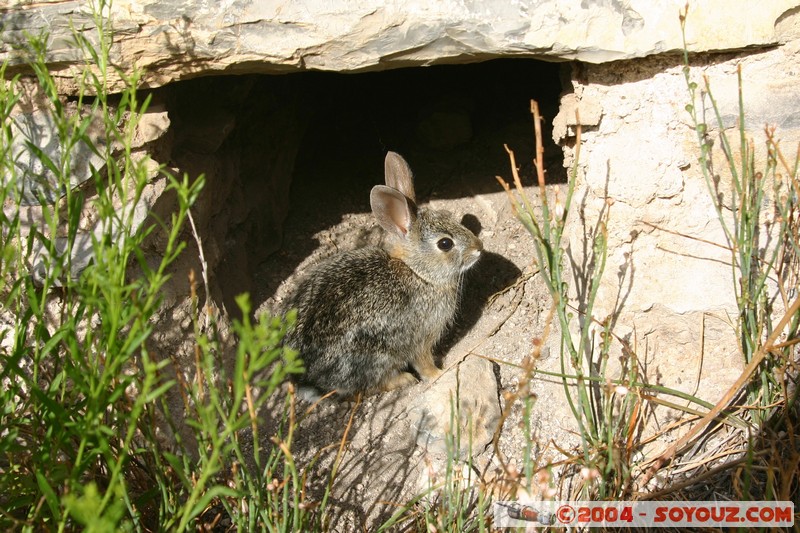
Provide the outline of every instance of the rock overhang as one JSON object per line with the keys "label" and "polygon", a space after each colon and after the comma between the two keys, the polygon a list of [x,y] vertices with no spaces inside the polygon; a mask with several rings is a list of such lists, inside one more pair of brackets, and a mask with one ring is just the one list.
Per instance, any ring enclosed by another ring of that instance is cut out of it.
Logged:
{"label": "rock overhang", "polygon": [[[361,72],[446,63],[470,63],[502,57],[523,57],[554,61],[610,62],[682,50],[683,42],[678,15],[684,3],[610,0],[584,0],[580,3],[556,0],[476,1],[377,0],[288,2],[277,0],[233,0],[214,4],[197,0],[117,0],[105,10],[114,31],[113,60],[123,73],[139,69],[143,87],[156,87],[174,81],[210,74],[243,73],[273,74],[307,70]],[[780,43],[787,20],[796,16],[797,3],[790,0],[771,0],[754,5],[746,1],[707,0],[700,6],[691,6],[685,35],[690,52],[735,50],[750,47],[769,47]],[[55,67],[81,63],[72,40],[73,27],[91,40],[95,24],[89,3],[79,1],[30,3],[18,2],[0,12],[0,61],[9,60],[12,72],[23,69],[28,54],[24,35],[48,31],[48,59]],[[72,74],[68,68],[54,72],[68,93]]]}

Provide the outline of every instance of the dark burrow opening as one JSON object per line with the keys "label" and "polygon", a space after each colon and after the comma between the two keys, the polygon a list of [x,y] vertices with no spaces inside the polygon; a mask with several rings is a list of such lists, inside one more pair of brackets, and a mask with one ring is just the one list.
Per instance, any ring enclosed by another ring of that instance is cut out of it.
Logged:
{"label": "dark burrow opening", "polygon": [[505,144],[515,151],[522,175],[532,180],[534,144],[530,100],[538,100],[543,117],[546,166],[550,183],[565,180],[562,150],[551,141],[550,125],[557,114],[564,76],[570,75],[564,65],[528,59],[500,59],[482,63],[409,68],[357,74],[313,72],[275,76],[256,75],[207,77],[174,84],[168,94],[170,115],[175,131],[170,166],[193,175],[206,173],[207,185],[201,202],[207,205],[209,241],[218,243],[206,257],[212,267],[212,295],[235,317],[234,296],[249,291],[256,307],[274,294],[279,285],[320,245],[317,233],[340,222],[350,214],[368,213],[370,187],[383,181],[383,159],[388,149],[403,154],[415,172],[418,200],[461,198],[500,191],[495,175],[511,177]]}

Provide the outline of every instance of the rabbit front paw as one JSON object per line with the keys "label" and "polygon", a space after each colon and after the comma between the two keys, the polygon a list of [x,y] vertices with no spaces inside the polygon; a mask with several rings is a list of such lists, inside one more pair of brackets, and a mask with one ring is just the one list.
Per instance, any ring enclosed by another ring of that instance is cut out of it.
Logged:
{"label": "rabbit front paw", "polygon": [[417,383],[417,380],[415,376],[409,372],[404,371],[393,375],[385,379],[380,388],[384,391],[388,391]]}
{"label": "rabbit front paw", "polygon": [[443,371],[435,365],[433,357],[431,353],[427,352],[419,358],[413,365],[414,368],[417,372],[424,380],[429,381],[435,380],[442,375]]}

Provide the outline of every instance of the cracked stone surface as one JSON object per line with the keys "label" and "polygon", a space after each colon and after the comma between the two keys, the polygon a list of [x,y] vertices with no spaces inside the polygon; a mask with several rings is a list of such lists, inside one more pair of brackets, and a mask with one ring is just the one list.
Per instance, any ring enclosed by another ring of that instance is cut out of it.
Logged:
{"label": "cracked stone surface", "polygon": [[501,412],[498,396],[498,385],[493,364],[485,359],[474,356],[467,356],[464,360],[459,362],[444,373],[428,390],[417,396],[407,408],[412,434],[417,444],[431,453],[446,456],[448,449],[448,436],[452,437],[458,432],[459,453],[461,457],[482,452],[491,441],[501,419]]}

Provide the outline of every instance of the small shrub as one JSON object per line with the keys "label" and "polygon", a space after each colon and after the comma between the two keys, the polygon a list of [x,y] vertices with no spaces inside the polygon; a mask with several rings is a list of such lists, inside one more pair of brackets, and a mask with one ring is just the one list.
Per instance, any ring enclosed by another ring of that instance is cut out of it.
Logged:
{"label": "small shrub", "polygon": [[[169,269],[186,245],[186,222],[205,182],[202,176],[176,178],[159,166],[157,172],[178,205],[170,220],[160,221],[151,216],[140,226],[137,217],[155,163],[133,153],[133,135],[150,99],[139,94],[137,73],[113,72],[124,81],[124,90],[112,96],[107,89],[112,28],[102,14],[108,6],[103,0],[93,5],[98,33],[97,46],[76,30],[74,47],[86,56],[86,64],[77,75],[76,112],[67,108],[46,65],[46,36],[28,38],[25,48],[32,51],[30,66],[50,113],[59,149],[55,155],[40,148],[32,136],[24,144],[49,180],[24,174],[17,158],[13,110],[20,100],[20,77],[7,78],[5,64],[0,69],[0,198],[4,207],[0,219],[0,340],[0,406],[0,528],[7,530],[75,529],[83,527],[90,531],[149,530],[182,531],[199,527],[209,508],[219,504],[232,524],[247,531],[258,527],[282,531],[303,529],[324,514],[320,508],[303,507],[302,479],[290,459],[291,428],[275,436],[275,447],[260,449],[255,414],[289,374],[303,369],[295,353],[280,345],[289,322],[261,317],[252,322],[248,298],[237,299],[244,318],[234,323],[237,345],[233,365],[227,366],[212,316],[201,328],[195,283],[192,288],[196,369],[191,382],[166,378],[169,359],[151,340]],[[164,394],[176,387],[185,400],[184,424],[191,430],[193,442],[163,440],[159,419],[170,421]],[[92,170],[87,184],[77,188],[72,181],[75,152],[86,147],[103,163]],[[155,231],[163,233],[163,247],[155,265],[146,258],[143,242]],[[41,203],[41,223],[27,227],[21,218],[31,194]],[[88,251],[91,260],[85,265],[75,265],[76,250]],[[268,483],[275,478],[287,490],[271,492]],[[248,431],[253,432],[253,447],[241,444]],[[140,274],[130,275],[132,264]]]}

